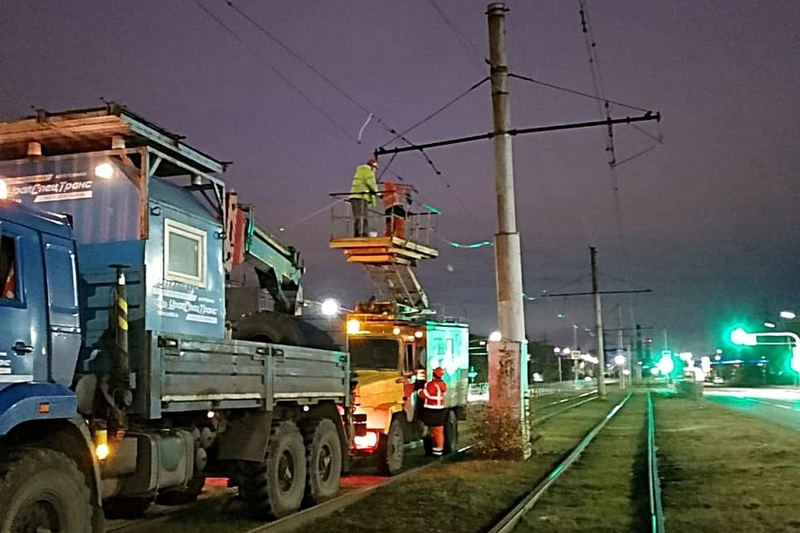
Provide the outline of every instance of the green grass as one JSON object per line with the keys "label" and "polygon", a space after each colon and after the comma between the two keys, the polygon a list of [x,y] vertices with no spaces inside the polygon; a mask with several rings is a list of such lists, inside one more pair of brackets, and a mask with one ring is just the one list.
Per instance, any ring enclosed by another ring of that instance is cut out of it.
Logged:
{"label": "green grass", "polygon": [[456,463],[444,464],[420,473],[404,484],[379,489],[369,497],[344,511],[298,530],[298,533],[319,533],[323,531],[346,531],[350,533],[424,531],[428,533],[477,533],[488,528],[526,494],[580,439],[611,407],[613,399],[619,400],[619,395],[612,395],[612,401],[590,403],[547,421],[535,429],[538,437],[534,447],[534,455],[526,461],[466,460]]}
{"label": "green grass", "polygon": [[667,531],[746,533],[800,531],[800,454],[797,449],[800,436],[797,432],[746,416],[704,400],[695,401],[673,398],[658,398],[655,405],[658,453]]}
{"label": "green grass", "polygon": [[[531,511],[524,516],[514,531],[559,532],[609,532],[646,531],[647,520],[641,514],[642,500],[636,496],[647,497],[646,486],[645,394],[636,394],[608,423],[573,466],[560,477]],[[645,492],[640,490],[644,482]]]}

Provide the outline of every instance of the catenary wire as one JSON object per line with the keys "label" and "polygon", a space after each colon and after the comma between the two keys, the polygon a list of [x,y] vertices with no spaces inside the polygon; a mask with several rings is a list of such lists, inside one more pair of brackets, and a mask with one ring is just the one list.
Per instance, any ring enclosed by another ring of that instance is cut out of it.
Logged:
{"label": "catenary wire", "polygon": [[602,102],[608,102],[612,104],[627,108],[644,112],[652,111],[647,109],[637,106],[623,103],[618,101],[606,99],[591,94],[542,81],[526,76],[513,73],[507,74],[511,78],[515,78],[542,86],[584,97]]}
{"label": "catenary wire", "polygon": [[429,0],[430,3],[447,25],[454,33],[461,44],[467,49],[470,54],[474,53],[480,58],[482,62],[488,63],[489,62],[483,53],[481,53],[478,47],[472,43],[468,37],[461,31],[457,27],[437,4],[434,0]]}
{"label": "catenary wire", "polygon": [[491,79],[487,76],[439,108],[435,111],[400,133],[397,134],[379,147],[384,148],[390,143],[396,140],[416,128],[430,120],[467,95],[471,92],[479,87]]}
{"label": "catenary wire", "polygon": [[255,58],[293,89],[297,93],[347,137],[357,143],[359,142],[350,132],[323,109],[307,95],[295,84],[269,63],[237,33],[221,19],[212,12],[198,0],[190,0],[196,5],[209,17],[213,20],[235,39],[241,43]]}
{"label": "catenary wire", "polygon": [[[235,11],[252,25],[260,32],[269,38],[289,54],[310,70],[350,102],[372,118],[377,122],[388,132],[392,134],[396,134],[396,130],[385,122],[379,116],[372,112],[318,69],[308,62],[305,58],[283,42],[256,20],[244,11],[238,7],[230,0],[221,0],[227,5]],[[418,151],[437,175],[441,174],[433,162],[422,149]],[[401,135],[398,137],[410,146],[414,146],[414,143]]]}

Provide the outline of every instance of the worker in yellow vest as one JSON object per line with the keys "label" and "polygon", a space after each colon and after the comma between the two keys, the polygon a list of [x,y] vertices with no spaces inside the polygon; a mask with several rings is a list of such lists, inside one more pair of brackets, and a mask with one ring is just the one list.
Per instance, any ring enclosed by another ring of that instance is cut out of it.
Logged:
{"label": "worker in yellow vest", "polygon": [[375,206],[378,192],[376,180],[375,172],[378,167],[378,161],[374,158],[370,158],[366,164],[357,166],[351,185],[349,200],[352,210],[354,221],[354,237],[364,237],[368,235],[368,220],[367,216],[369,207]]}

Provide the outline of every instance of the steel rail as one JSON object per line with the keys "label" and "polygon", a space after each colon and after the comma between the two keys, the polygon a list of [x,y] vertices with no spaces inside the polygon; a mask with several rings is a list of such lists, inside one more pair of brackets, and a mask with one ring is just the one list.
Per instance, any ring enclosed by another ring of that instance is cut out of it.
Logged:
{"label": "steel rail", "polygon": [[519,521],[539,500],[554,483],[577,459],[609,421],[624,405],[633,394],[629,394],[610,410],[606,415],[581,441],[560,464],[555,467],[532,491],[491,529],[488,533],[509,533],[515,528]]}
{"label": "steel rail", "polygon": [[[314,520],[328,516],[365,498],[374,490],[387,484],[400,482],[423,469],[445,461],[456,459],[467,453],[472,447],[471,445],[462,448],[445,457],[440,461],[435,461],[406,471],[377,484],[361,488],[272,522],[260,525],[242,533],[284,533],[292,531]],[[177,513],[190,509],[194,504],[184,506],[175,506],[174,511],[156,517],[139,519],[127,522],[114,524],[106,529],[110,533],[148,533],[152,531],[154,526],[164,523]],[[550,418],[561,414],[571,409],[597,399],[597,391],[593,390],[571,398],[567,398],[546,404],[541,407],[549,407],[568,402],[580,400],[554,412],[534,419],[532,425],[537,425]]]}
{"label": "steel rail", "polygon": [[596,389],[582,394],[569,397],[542,405],[541,408],[545,408],[550,407],[561,404],[587,397],[598,393]]}
{"label": "steel rail", "polygon": [[356,490],[285,517],[266,524],[258,526],[242,533],[287,533],[321,518],[326,517],[365,498],[376,489],[390,485],[400,483],[417,473],[423,470],[446,461],[458,459],[467,453],[473,447],[471,445],[462,448],[436,461],[408,470],[377,484]]}
{"label": "steel rail", "polygon": [[[567,411],[584,404],[594,400],[598,399],[598,395],[593,396],[576,402],[568,405],[561,409],[555,411],[551,413],[539,417],[535,417],[531,424],[534,427],[542,423],[550,418],[561,414]],[[556,405],[562,401],[558,401],[547,405],[542,407],[546,407]]]}
{"label": "steel rail", "polygon": [[[381,483],[359,489],[277,520],[266,524],[261,525],[242,533],[288,533],[315,520],[329,516],[337,511],[354,504],[363,499],[376,489],[395,483],[399,483],[424,469],[431,467],[442,462],[459,458],[467,453],[473,447],[471,445],[462,448],[445,457],[440,461],[435,461],[406,471],[396,476],[389,478]],[[540,418],[534,419],[533,426],[546,419],[588,402],[596,399],[596,390],[579,395],[578,399],[588,396],[594,396],[583,400]],[[561,402],[554,402],[547,405],[554,405]]]}
{"label": "steel rail", "polygon": [[107,526],[105,530],[108,533],[151,533],[156,530],[152,527],[166,522],[179,512],[187,510],[175,508],[176,510],[160,516],[149,518],[142,518],[111,526]]}
{"label": "steel rail", "polygon": [[653,409],[653,404],[650,391],[648,389],[647,394],[647,430],[648,462],[648,476],[651,522],[651,531],[654,533],[664,533],[665,531],[662,501],[661,496],[660,482],[657,463],[657,448],[655,442],[655,429]]}

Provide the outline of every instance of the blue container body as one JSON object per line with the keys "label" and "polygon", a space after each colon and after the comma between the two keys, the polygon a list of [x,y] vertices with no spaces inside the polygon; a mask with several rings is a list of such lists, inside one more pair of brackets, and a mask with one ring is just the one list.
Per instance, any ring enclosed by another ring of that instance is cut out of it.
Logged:
{"label": "blue container body", "polygon": [[[101,344],[101,337],[107,332],[116,276],[112,264],[125,265],[130,351],[133,355],[146,349],[145,331],[223,339],[224,333],[224,272],[222,259],[223,229],[216,216],[192,192],[156,177],[147,179],[144,186],[148,197],[142,198],[139,184],[143,183],[138,169],[104,153],[0,162],[0,175],[8,185],[9,199],[41,209],[71,216],[78,248],[81,303],[85,341],[81,356],[84,371],[97,370],[93,353]],[[180,270],[170,269],[168,234],[176,234],[183,239],[173,246],[172,261],[185,250],[203,254],[192,266],[194,276],[187,276]],[[134,372],[141,363],[134,357],[131,362]]]}

